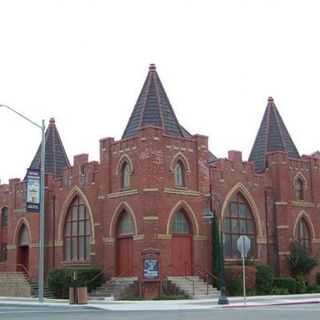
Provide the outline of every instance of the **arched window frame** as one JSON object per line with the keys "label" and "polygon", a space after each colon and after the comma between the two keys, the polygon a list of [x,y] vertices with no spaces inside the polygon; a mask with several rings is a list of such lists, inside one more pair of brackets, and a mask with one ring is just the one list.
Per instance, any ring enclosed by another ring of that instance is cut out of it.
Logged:
{"label": "arched window frame", "polygon": [[186,212],[182,209],[180,209],[176,211],[172,217],[171,223],[170,230],[171,233],[177,235],[190,235],[192,231],[192,227]]}
{"label": "arched window frame", "polygon": [[131,215],[128,211],[124,210],[120,213],[117,225],[117,237],[119,238],[124,237],[133,236],[135,232],[135,227],[133,219]]}
{"label": "arched window frame", "polygon": [[304,180],[299,176],[295,179],[294,187],[295,191],[295,196],[296,200],[301,201],[303,201],[304,200],[305,184]]}
{"label": "arched window frame", "polygon": [[257,236],[256,223],[250,206],[248,202],[242,194],[239,192],[237,192],[228,203],[227,211],[223,219],[223,232],[224,250],[224,254],[225,258],[230,259],[239,259],[240,255],[237,249],[237,241],[240,235],[246,235],[250,238],[251,242],[251,248],[249,252],[249,257],[254,258],[257,256],[256,244]]}
{"label": "arched window frame", "polygon": [[185,167],[183,161],[180,159],[178,159],[175,164],[174,170],[175,186],[178,187],[184,187],[186,186],[185,177]]}
{"label": "arched window frame", "polygon": [[295,239],[300,245],[302,247],[308,252],[312,251],[311,250],[311,231],[309,226],[308,223],[304,217],[301,217],[298,222],[296,226],[295,235]]}
{"label": "arched window frame", "polygon": [[64,260],[71,263],[78,262],[89,261],[90,257],[91,249],[91,224],[90,217],[88,209],[83,200],[80,196],[76,196],[71,203],[69,207],[65,218],[63,235],[64,241]]}
{"label": "arched window frame", "polygon": [[129,189],[130,187],[130,182],[131,170],[129,162],[125,160],[121,165],[121,188],[124,189]]}

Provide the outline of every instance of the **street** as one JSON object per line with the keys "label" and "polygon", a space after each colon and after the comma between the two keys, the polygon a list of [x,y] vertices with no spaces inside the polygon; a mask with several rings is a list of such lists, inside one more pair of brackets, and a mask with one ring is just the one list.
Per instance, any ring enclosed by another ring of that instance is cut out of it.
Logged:
{"label": "street", "polygon": [[319,319],[320,313],[320,304],[299,304],[297,305],[276,306],[264,307],[234,308],[222,309],[217,308],[209,310],[159,311],[108,311],[83,307],[72,308],[68,307],[58,307],[56,306],[50,307],[1,305],[0,308],[0,319],[7,320],[14,320],[18,319],[31,320],[37,319],[56,320],[100,320],[104,319],[121,320],[145,320],[149,319],[156,320],[160,320],[164,319],[169,320],[207,320],[217,318],[222,320],[227,319],[247,320],[284,319],[296,320],[301,319],[308,320]]}

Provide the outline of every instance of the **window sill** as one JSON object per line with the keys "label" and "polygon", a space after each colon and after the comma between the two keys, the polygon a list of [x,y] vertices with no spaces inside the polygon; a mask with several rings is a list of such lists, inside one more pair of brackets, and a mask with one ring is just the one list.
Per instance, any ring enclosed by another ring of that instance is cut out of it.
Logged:
{"label": "window sill", "polygon": [[65,266],[86,266],[91,265],[91,262],[88,260],[85,260],[81,261],[62,261],[62,264]]}

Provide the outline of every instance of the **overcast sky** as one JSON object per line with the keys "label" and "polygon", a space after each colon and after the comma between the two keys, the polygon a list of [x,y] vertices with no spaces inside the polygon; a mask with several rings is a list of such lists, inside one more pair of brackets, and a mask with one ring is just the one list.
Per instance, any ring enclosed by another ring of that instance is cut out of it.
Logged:
{"label": "overcast sky", "polygon": [[[234,0],[209,1],[195,0],[124,1],[92,0],[27,0],[0,0],[0,104],[7,104],[39,122],[54,117],[71,162],[74,154],[89,153],[90,160],[98,160],[99,139],[110,136],[119,139],[124,129],[147,74],[149,63],[155,63],[172,105],[181,124],[192,133],[208,134],[211,151],[219,157],[226,157],[228,150],[234,149],[243,151],[244,159],[248,157],[266,106],[268,96],[273,96],[288,129],[301,154],[309,154],[320,148],[319,108],[320,47],[320,2],[305,0]],[[40,142],[40,131],[6,110],[0,109],[0,176],[3,183],[14,177],[23,177]]]}

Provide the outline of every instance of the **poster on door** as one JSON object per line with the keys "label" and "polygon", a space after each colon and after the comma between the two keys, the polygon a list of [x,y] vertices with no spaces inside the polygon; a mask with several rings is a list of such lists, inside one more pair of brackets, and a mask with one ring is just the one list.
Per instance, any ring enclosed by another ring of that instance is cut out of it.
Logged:
{"label": "poster on door", "polygon": [[147,280],[158,280],[159,278],[159,263],[158,259],[154,258],[145,258],[144,261],[144,279]]}
{"label": "poster on door", "polygon": [[26,186],[27,190],[26,195],[26,210],[29,212],[39,212],[40,210],[40,171],[38,170],[28,169],[27,173]]}

